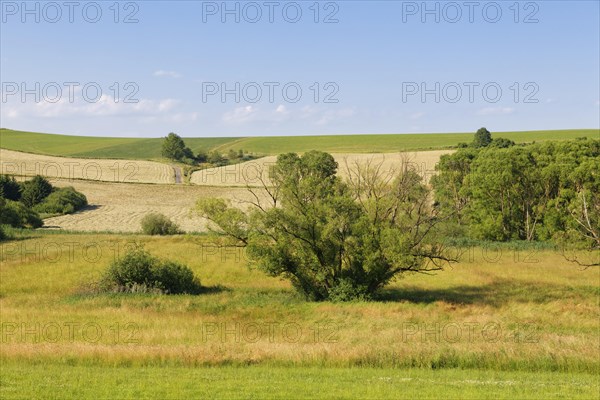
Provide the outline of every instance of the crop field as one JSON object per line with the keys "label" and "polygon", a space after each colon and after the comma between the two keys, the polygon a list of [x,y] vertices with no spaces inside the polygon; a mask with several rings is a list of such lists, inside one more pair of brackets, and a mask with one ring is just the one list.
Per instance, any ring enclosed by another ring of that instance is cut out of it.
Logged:
{"label": "crop field", "polygon": [[[437,134],[398,134],[278,137],[226,138],[185,138],[186,143],[194,152],[216,150],[226,153],[230,149],[237,151],[241,149],[259,155],[276,155],[287,152],[304,152],[312,150],[319,150],[334,153],[394,153],[404,151],[442,149],[456,146],[461,142],[471,142],[473,133],[439,133]],[[155,160],[161,158],[161,138],[124,138],[88,137],[35,133],[0,129],[0,148],[24,152],[50,155],[89,158],[132,159],[150,159]],[[510,139],[518,143],[549,140],[567,140],[585,136],[590,137],[599,137],[600,131],[591,129],[509,132],[494,132],[495,136]]]}
{"label": "crop field", "polygon": [[[240,148],[250,152],[274,155],[287,152],[302,152],[309,151],[314,149],[334,153],[352,153],[375,152],[390,153],[413,150],[427,150],[453,147],[462,142],[469,143],[472,139],[473,133],[446,133],[442,134],[407,134],[365,135],[315,136],[275,137],[265,137],[245,138],[223,144],[219,149],[226,151],[230,149],[236,150]],[[494,136],[510,139],[518,143],[551,140],[567,140],[585,136],[590,137],[596,137],[600,136],[600,130],[582,130],[529,131],[517,132],[494,132]]]}
{"label": "crop field", "polygon": [[[191,185],[175,185],[173,167],[167,164],[152,161],[67,158],[38,155],[0,149],[2,173],[26,176],[40,174],[49,178],[59,187],[71,186],[86,195],[89,205],[85,210],[72,214],[48,218],[45,222],[46,228],[100,232],[139,232],[141,219],[147,214],[154,212],[162,213],[173,220],[186,232],[206,232],[206,221],[199,217],[190,217],[190,210],[199,198],[218,197],[231,200],[233,204],[243,208],[246,202],[252,199],[245,186],[262,187],[258,174],[260,170],[265,183],[269,185],[268,168],[276,161],[276,157],[270,156],[244,163],[198,171],[193,174],[190,180]],[[452,153],[453,149],[432,151],[384,154],[333,154],[339,165],[339,175],[348,178],[348,168],[352,168],[356,163],[377,165],[384,169],[397,168],[404,163],[409,164],[427,179],[433,174],[440,155]]]}
{"label": "crop field", "polygon": [[60,178],[72,180],[80,180],[129,183],[175,183],[175,175],[173,167],[163,163],[139,160],[124,160],[90,159],[59,157],[32,154],[0,149],[0,173],[8,175],[27,176],[41,175],[50,178]]}
{"label": "crop field", "polygon": [[[332,153],[339,166],[338,173],[341,177],[347,179],[351,170],[357,165],[371,165],[384,171],[401,168],[402,165],[413,168],[427,179],[435,172],[435,167],[442,155],[451,154],[455,150],[433,150],[428,151],[397,153],[344,153]],[[196,185],[217,186],[252,186],[262,187],[263,183],[269,185],[269,167],[275,164],[277,156],[269,156],[255,160],[229,166],[220,167],[197,171],[193,173],[190,182]]]}
{"label": "crop field", "polygon": [[[77,396],[84,399],[108,396],[118,387],[120,398],[205,396],[277,398],[295,388],[304,394],[341,398],[415,397],[437,398],[441,395],[452,398],[595,398],[600,390],[598,351],[600,336],[600,276],[597,269],[581,270],[565,260],[558,251],[543,248],[473,247],[461,252],[461,261],[452,268],[424,279],[421,275],[409,275],[388,287],[378,302],[313,303],[298,297],[288,283],[249,268],[242,248],[217,248],[207,236],[156,238],[136,235],[35,233],[1,245],[0,302],[2,313],[2,368],[0,394],[4,398]],[[146,294],[90,294],[86,289],[133,242],[141,243],[155,255],[187,264],[210,290],[200,296],[166,296]]]}
{"label": "crop field", "polygon": [[162,213],[173,220],[185,231],[190,232],[205,231],[206,220],[189,214],[198,199],[209,197],[216,197],[228,199],[241,208],[245,207],[244,202],[251,199],[250,194],[246,189],[236,188],[202,187],[186,185],[163,185],[112,183],[85,181],[53,180],[52,183],[59,187],[72,186],[86,195],[90,205],[87,209],[77,213],[45,219],[45,227],[53,229],[61,229],[81,231],[91,231],[136,232],[140,230],[140,222],[145,215],[154,212]]}

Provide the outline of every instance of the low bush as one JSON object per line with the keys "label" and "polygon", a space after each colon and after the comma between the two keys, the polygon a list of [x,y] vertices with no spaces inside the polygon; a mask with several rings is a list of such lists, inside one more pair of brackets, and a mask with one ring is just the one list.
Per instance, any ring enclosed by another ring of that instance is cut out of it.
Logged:
{"label": "low bush", "polygon": [[181,233],[179,227],[168,218],[164,215],[159,213],[152,213],[145,216],[142,220],[141,225],[143,233],[149,235],[173,235]]}
{"label": "low bush", "polygon": [[367,301],[372,299],[372,298],[368,291],[366,286],[357,285],[350,279],[340,279],[335,286],[330,289],[328,295],[329,300],[333,302],[363,301]]}
{"label": "low bush", "polygon": [[111,292],[181,294],[198,294],[201,290],[201,285],[199,280],[187,266],[154,257],[141,247],[136,247],[125,254],[125,256],[111,264],[100,283],[100,290]]}
{"label": "low bush", "polygon": [[21,184],[21,196],[20,201],[28,207],[32,207],[40,203],[52,193],[53,188],[47,179],[41,176],[35,176],[34,178]]}
{"label": "low bush", "polygon": [[61,188],[54,191],[39,204],[34,207],[34,210],[40,213],[51,214],[70,214],[85,207],[88,204],[86,196],[81,193],[76,191],[73,187],[64,187],[66,188]]}
{"label": "low bush", "polygon": [[36,212],[19,202],[2,199],[0,199],[0,224],[10,225],[15,228],[38,228],[43,226],[43,221]]}

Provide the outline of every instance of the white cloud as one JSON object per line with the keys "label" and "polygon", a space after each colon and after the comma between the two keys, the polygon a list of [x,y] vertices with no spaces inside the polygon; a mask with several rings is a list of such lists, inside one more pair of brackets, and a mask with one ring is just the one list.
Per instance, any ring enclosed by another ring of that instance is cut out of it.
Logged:
{"label": "white cloud", "polygon": [[175,71],[162,70],[158,70],[153,73],[153,76],[160,77],[164,77],[162,76],[173,78],[180,78],[182,75],[179,73]]}
{"label": "white cloud", "polygon": [[257,122],[275,124],[290,121],[299,121],[310,124],[322,126],[341,119],[349,118],[355,114],[354,109],[326,110],[322,110],[314,106],[305,106],[299,109],[290,109],[284,105],[278,105],[277,107],[268,109],[259,108],[254,106],[248,105],[249,106],[239,107],[227,112],[221,116],[224,123],[237,125]]}
{"label": "white cloud", "polygon": [[424,112],[418,112],[413,114],[408,117],[413,120],[416,120],[421,118],[427,114]]}
{"label": "white cloud", "polygon": [[224,113],[222,118],[224,122],[231,124],[240,124],[249,122],[255,119],[257,115],[258,109],[250,105],[246,106],[240,107],[234,109],[234,110]]}
{"label": "white cloud", "polygon": [[492,115],[507,115],[515,113],[515,109],[511,107],[488,107],[486,108],[480,109],[477,113],[477,115],[487,116]]}
{"label": "white cloud", "polygon": [[174,107],[180,103],[178,100],[172,99],[164,99],[159,102],[158,107],[158,111],[162,112],[164,111],[168,111],[174,108]]}
{"label": "white cloud", "polygon": [[137,118],[142,122],[171,121],[176,122],[197,120],[198,112],[184,113],[176,108],[182,102],[170,98],[157,100],[141,99],[136,103],[125,103],[122,99],[117,102],[113,96],[103,95],[95,102],[77,96],[70,101],[69,97],[64,97],[55,102],[44,101],[39,103],[29,102],[23,103],[17,99],[1,109],[1,118],[20,119],[29,119],[34,118],[53,119],[87,117],[114,117]]}
{"label": "white cloud", "polygon": [[317,125],[326,125],[337,120],[344,119],[348,118],[354,115],[354,110],[350,109],[335,110],[337,111],[329,110],[321,113],[321,116],[316,122]]}

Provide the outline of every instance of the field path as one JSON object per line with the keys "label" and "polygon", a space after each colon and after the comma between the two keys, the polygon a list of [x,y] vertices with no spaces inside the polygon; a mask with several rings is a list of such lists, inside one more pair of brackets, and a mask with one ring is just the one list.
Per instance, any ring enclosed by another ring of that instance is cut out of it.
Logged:
{"label": "field path", "polygon": [[182,175],[181,168],[177,166],[173,166],[172,169],[173,167],[175,178],[175,183],[177,184],[181,184],[182,182]]}

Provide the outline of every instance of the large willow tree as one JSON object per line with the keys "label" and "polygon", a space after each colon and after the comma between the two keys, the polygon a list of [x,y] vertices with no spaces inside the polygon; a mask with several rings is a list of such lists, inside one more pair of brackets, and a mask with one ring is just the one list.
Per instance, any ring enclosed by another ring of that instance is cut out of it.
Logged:
{"label": "large willow tree", "polygon": [[368,299],[397,276],[409,272],[428,272],[441,269],[450,259],[436,237],[434,228],[440,219],[432,204],[430,192],[418,174],[405,162],[395,171],[382,171],[381,165],[346,165],[348,178],[345,182],[336,175],[338,164],[331,155],[323,152],[312,151],[300,156],[294,153],[280,155],[275,165],[270,168],[270,182],[259,191],[250,189],[255,200],[247,213],[232,207],[222,199],[201,200],[197,204],[197,213],[213,222],[215,231],[231,238],[237,245],[246,246],[252,261],[267,274],[289,279],[295,288],[310,300],[337,300]]}

